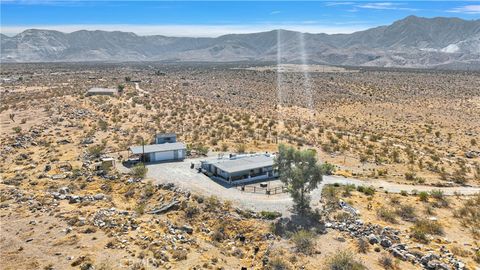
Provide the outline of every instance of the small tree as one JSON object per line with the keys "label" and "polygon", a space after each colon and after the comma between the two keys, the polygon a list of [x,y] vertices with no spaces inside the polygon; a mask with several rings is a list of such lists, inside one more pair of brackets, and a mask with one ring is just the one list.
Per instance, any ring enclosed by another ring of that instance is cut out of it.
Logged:
{"label": "small tree", "polygon": [[291,147],[281,144],[279,147],[279,153],[276,157],[274,167],[279,173],[280,179],[287,187],[288,191],[293,198],[295,211],[301,214],[305,214],[310,207],[310,191],[314,190],[322,180],[323,171],[321,166],[317,164],[317,160],[315,156],[315,151],[311,150],[297,150]]}
{"label": "small tree", "polygon": [[122,93],[125,87],[125,85],[121,84],[120,83],[117,87],[118,92]]}

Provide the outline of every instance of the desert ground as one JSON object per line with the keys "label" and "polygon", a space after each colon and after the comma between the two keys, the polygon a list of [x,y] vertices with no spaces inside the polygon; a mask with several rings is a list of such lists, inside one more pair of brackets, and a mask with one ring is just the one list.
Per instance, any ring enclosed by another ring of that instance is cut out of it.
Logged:
{"label": "desert ground", "polygon": [[[340,262],[349,262],[352,269],[477,269],[480,265],[480,195],[444,194],[440,188],[478,188],[480,184],[480,73],[472,72],[433,71],[405,69],[345,68],[315,66],[305,70],[289,64],[279,71],[270,65],[263,66],[252,63],[213,64],[197,63],[180,64],[170,63],[69,63],[39,64],[2,64],[0,91],[1,181],[0,185],[1,269],[331,269]],[[160,181],[151,169],[145,178],[121,169],[97,170],[94,165],[104,156],[114,157],[119,165],[128,158],[128,147],[152,140],[154,133],[173,132],[188,146],[189,158],[198,158],[208,153],[276,152],[279,142],[301,148],[315,149],[319,160],[335,165],[335,177],[353,178],[366,183],[381,182],[411,186],[408,192],[390,192],[377,188],[336,184],[325,186],[313,203],[318,215],[316,224],[295,223],[295,215],[259,210],[215,194],[207,194],[174,181],[178,176]],[[123,88],[122,94],[114,96],[85,96],[90,87]]]}

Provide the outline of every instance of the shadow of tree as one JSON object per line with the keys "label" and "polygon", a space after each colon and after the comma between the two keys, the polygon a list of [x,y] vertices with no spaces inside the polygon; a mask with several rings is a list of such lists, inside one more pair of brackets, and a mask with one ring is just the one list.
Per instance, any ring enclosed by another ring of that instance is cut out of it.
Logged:
{"label": "shadow of tree", "polygon": [[318,234],[322,234],[326,233],[325,224],[321,218],[321,214],[317,211],[313,211],[309,210],[309,211],[303,214],[295,213],[289,217],[281,218],[277,219],[272,225],[272,233],[279,236],[289,238],[292,234],[301,230],[306,230],[311,231]]}

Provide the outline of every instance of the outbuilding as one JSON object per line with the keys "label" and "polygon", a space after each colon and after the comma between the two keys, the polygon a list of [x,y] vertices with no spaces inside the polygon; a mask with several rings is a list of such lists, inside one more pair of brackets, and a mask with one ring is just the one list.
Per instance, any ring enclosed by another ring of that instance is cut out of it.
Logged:
{"label": "outbuilding", "polygon": [[175,143],[177,138],[175,133],[161,133],[155,135],[155,144],[171,143]]}
{"label": "outbuilding", "polygon": [[186,147],[184,143],[178,142],[168,143],[134,146],[130,146],[130,150],[133,155],[139,155],[141,160],[145,162],[152,162],[173,161],[177,161],[184,160],[186,155]]}
{"label": "outbuilding", "polygon": [[92,88],[87,91],[86,96],[101,95],[107,95],[111,96],[116,95],[118,94],[118,90],[113,88],[103,88],[96,87]]}

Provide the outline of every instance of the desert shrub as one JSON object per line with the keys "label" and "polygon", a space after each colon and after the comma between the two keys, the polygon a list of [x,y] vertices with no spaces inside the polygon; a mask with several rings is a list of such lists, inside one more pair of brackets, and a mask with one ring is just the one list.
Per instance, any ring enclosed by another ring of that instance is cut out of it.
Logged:
{"label": "desert shrub", "polygon": [[443,235],[444,233],[443,228],[439,222],[430,220],[424,219],[420,219],[416,221],[414,225],[411,229],[411,236],[417,240],[421,242],[428,243],[428,235]]}
{"label": "desert shrub", "polygon": [[149,198],[153,196],[155,192],[155,188],[151,182],[148,182],[144,187],[143,189],[142,196],[145,199]]}
{"label": "desert shrub", "polygon": [[401,190],[400,194],[403,196],[408,196],[408,192],[404,190]]}
{"label": "desert shrub", "polygon": [[383,169],[379,169],[377,170],[378,174],[378,176],[386,176],[388,174],[388,170],[385,168]]}
{"label": "desert shrub", "polygon": [[198,145],[195,149],[199,155],[206,155],[208,154],[209,148],[206,146],[202,145]]}
{"label": "desert shrub", "polygon": [[138,178],[139,178],[143,179],[148,171],[148,169],[141,163],[140,163],[136,165],[131,169],[130,173],[133,177]]}
{"label": "desert shrub", "polygon": [[390,204],[393,205],[399,205],[400,203],[400,198],[397,196],[392,196],[390,199]]}
{"label": "desert shrub", "polygon": [[266,268],[268,270],[288,270],[292,269],[290,265],[290,264],[280,257],[277,256],[271,259],[270,259]]}
{"label": "desert shrub", "polygon": [[429,215],[434,215],[435,213],[435,211],[433,207],[429,205],[427,205],[425,209],[425,213]]}
{"label": "desert shrub", "polygon": [[395,212],[398,216],[404,220],[409,221],[410,221],[416,218],[415,208],[413,206],[407,205],[400,205],[396,210]]}
{"label": "desert shrub", "polygon": [[389,270],[393,270],[398,269],[398,262],[394,260],[391,256],[387,255],[385,255],[381,257],[380,256],[379,261],[380,265],[385,269]]}
{"label": "desert shrub", "polygon": [[21,133],[22,129],[21,127],[17,126],[15,127],[13,127],[12,130],[16,133],[18,134]]}
{"label": "desert shrub", "polygon": [[315,236],[312,232],[305,230],[300,230],[293,234],[291,239],[294,243],[296,247],[297,251],[306,254],[312,254],[315,247]]}
{"label": "desert shrub", "polygon": [[140,215],[144,214],[146,205],[145,203],[138,203],[135,208],[135,212]]}
{"label": "desert shrub", "polygon": [[272,220],[282,216],[283,215],[279,212],[275,211],[261,211],[260,213],[261,217],[265,219]]}
{"label": "desert shrub", "polygon": [[448,207],[449,205],[449,203],[446,197],[442,191],[440,190],[432,190],[430,193],[430,197],[436,200],[435,201],[433,204],[436,207]]}
{"label": "desert shrub", "polygon": [[102,119],[99,119],[98,121],[98,125],[100,129],[100,130],[105,131],[107,131],[108,127],[108,123]]}
{"label": "desert shrub", "polygon": [[214,231],[211,236],[214,241],[219,242],[223,241],[225,239],[225,235],[222,230],[217,229],[217,230]]}
{"label": "desert shrub", "polygon": [[229,148],[228,145],[229,144],[224,143],[222,144],[221,145],[221,151],[223,152],[227,152]]}
{"label": "desert shrub", "polygon": [[334,165],[326,162],[321,165],[321,168],[324,175],[332,175],[335,171],[335,165]]}
{"label": "desert shrub", "polygon": [[199,213],[199,209],[197,207],[193,206],[190,206],[185,209],[185,216],[188,218],[192,218],[197,214]]}
{"label": "desert shrub", "polygon": [[431,190],[430,192],[430,196],[435,199],[437,200],[441,200],[445,199],[443,191],[439,190]]}
{"label": "desert shrub", "polygon": [[105,146],[103,145],[91,145],[87,150],[89,155],[96,158],[100,157],[100,156],[105,148]]}
{"label": "desert shrub", "polygon": [[415,180],[416,176],[417,175],[413,172],[406,172],[405,175],[405,179],[411,181]]}
{"label": "desert shrub", "polygon": [[390,223],[395,223],[397,222],[395,212],[392,211],[384,207],[382,207],[377,210],[377,217],[378,217],[383,220]]}
{"label": "desert shrub", "polygon": [[220,209],[221,205],[221,203],[217,196],[211,196],[207,198],[205,202],[205,207],[209,210],[216,210]]}
{"label": "desert shrub", "polygon": [[365,194],[366,195],[370,196],[374,195],[375,191],[375,188],[371,186],[370,187],[358,186],[357,188],[357,192],[358,191]]}
{"label": "desert shrub", "polygon": [[463,206],[458,209],[459,210],[454,211],[454,216],[460,219],[462,224],[466,227],[470,228],[472,234],[476,239],[480,238],[480,231],[479,227],[480,221],[480,193],[478,193],[469,199],[464,202]]}
{"label": "desert shrub", "polygon": [[366,238],[359,238],[357,241],[357,248],[358,252],[363,253],[368,253],[369,249],[370,251],[370,246],[368,242],[364,239]]}
{"label": "desert shrub", "polygon": [[423,191],[419,193],[418,194],[420,201],[425,202],[427,202],[429,197],[429,194],[426,192]]}
{"label": "desert shrub", "polygon": [[244,144],[238,144],[236,147],[236,152],[239,153],[245,153],[246,149],[246,145]]}
{"label": "desert shrub", "polygon": [[335,220],[341,222],[345,222],[352,219],[353,217],[350,213],[344,212],[341,212],[337,213],[334,217]]}
{"label": "desert shrub", "polygon": [[187,259],[187,254],[189,253],[185,250],[174,250],[172,256],[174,259],[178,261],[185,260]]}
{"label": "desert shrub", "polygon": [[133,197],[135,194],[135,188],[133,186],[129,186],[127,190],[124,194],[124,196],[128,199],[133,198]]}
{"label": "desert shrub", "polygon": [[464,249],[457,245],[453,245],[451,248],[451,251],[455,256],[466,257],[472,253]]}
{"label": "desert shrub", "polygon": [[338,196],[336,187],[333,185],[327,185],[323,188],[322,193],[322,197],[326,200],[327,204],[337,204],[338,202]]}
{"label": "desert shrub", "polygon": [[351,184],[348,184],[343,186],[343,191],[342,195],[345,197],[347,197],[351,196],[351,192],[355,190],[355,185]]}
{"label": "desert shrub", "polygon": [[334,270],[362,270],[367,269],[364,265],[356,260],[351,252],[347,251],[341,251],[327,259],[327,269]]}

